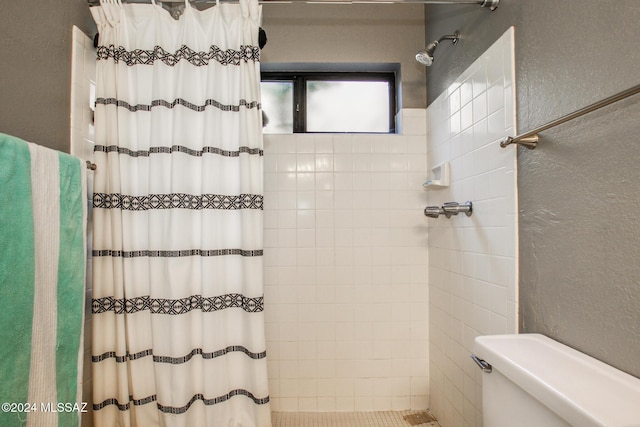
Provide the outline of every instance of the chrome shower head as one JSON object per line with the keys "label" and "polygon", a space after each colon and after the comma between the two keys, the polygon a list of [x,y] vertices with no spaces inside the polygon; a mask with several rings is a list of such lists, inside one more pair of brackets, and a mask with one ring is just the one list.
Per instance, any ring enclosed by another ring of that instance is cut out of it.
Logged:
{"label": "chrome shower head", "polygon": [[417,52],[415,57],[418,62],[426,66],[431,66],[434,60],[433,55],[437,47],[441,41],[446,40],[451,40],[454,45],[459,41],[460,35],[457,30],[453,35],[447,35],[443,36],[439,39],[428,44],[425,49],[423,49]]}
{"label": "chrome shower head", "polygon": [[415,57],[418,62],[426,66],[432,65],[434,59],[433,56],[435,50],[439,43],[438,41],[434,41],[429,44],[426,48],[421,50],[417,52]]}

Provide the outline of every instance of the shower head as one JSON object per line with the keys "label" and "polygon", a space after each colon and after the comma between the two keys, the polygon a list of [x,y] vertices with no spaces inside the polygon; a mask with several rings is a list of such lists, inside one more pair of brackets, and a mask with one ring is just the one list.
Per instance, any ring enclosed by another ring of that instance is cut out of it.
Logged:
{"label": "shower head", "polygon": [[417,52],[415,57],[418,62],[426,66],[431,66],[433,62],[434,58],[433,59],[433,54],[439,42],[435,41],[428,44],[426,48],[421,50]]}
{"label": "shower head", "polygon": [[447,35],[443,36],[439,39],[428,44],[425,49],[423,49],[417,52],[415,57],[418,62],[426,66],[431,66],[434,60],[433,55],[437,47],[441,41],[446,40],[451,40],[454,45],[459,41],[460,35],[457,30],[453,35]]}

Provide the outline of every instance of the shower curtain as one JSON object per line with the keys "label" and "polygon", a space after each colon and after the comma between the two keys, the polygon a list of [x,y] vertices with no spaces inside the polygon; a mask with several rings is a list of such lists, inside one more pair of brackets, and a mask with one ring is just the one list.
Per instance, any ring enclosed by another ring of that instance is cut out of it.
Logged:
{"label": "shower curtain", "polygon": [[264,331],[262,265],[262,144],[258,34],[261,10],[256,0],[241,0],[239,4],[222,4],[200,12],[186,3],[182,16],[176,21],[161,6],[153,4],[125,4],[105,0],[91,10],[99,31],[95,121],[95,152],[93,272],[93,406],[95,427],[134,426],[145,427],[270,426]]}

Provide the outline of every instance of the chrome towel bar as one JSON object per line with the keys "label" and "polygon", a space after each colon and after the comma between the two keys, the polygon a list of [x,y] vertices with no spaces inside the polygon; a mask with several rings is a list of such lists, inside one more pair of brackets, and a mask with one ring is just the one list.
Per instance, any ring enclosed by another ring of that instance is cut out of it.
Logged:
{"label": "chrome towel bar", "polygon": [[602,100],[562,117],[530,131],[514,137],[508,137],[501,141],[500,146],[504,148],[511,144],[519,144],[531,149],[536,148],[539,138],[538,133],[589,113],[626,98],[635,94],[640,93],[640,84],[635,86]]}

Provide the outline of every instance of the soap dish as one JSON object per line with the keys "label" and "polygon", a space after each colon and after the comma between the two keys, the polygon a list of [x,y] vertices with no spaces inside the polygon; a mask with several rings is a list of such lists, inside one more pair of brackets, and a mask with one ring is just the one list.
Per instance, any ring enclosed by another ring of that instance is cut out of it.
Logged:
{"label": "soap dish", "polygon": [[445,188],[449,186],[450,180],[450,162],[445,162],[438,165],[431,169],[431,178],[424,182],[423,186],[427,189],[436,189]]}

